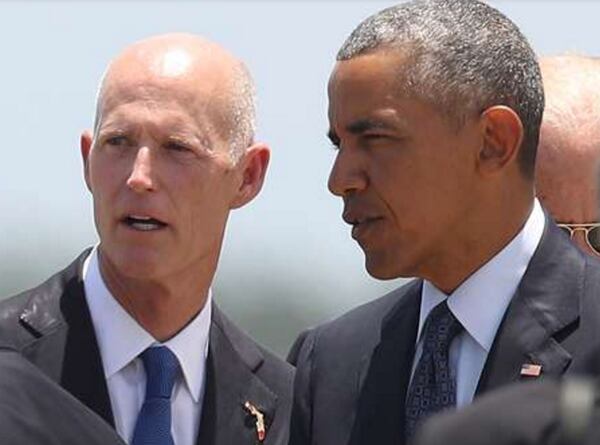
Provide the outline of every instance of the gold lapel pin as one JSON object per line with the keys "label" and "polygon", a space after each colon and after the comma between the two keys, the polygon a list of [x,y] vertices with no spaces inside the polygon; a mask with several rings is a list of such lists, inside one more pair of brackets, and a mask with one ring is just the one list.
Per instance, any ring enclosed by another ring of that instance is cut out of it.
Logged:
{"label": "gold lapel pin", "polygon": [[255,425],[257,436],[258,442],[263,442],[265,438],[266,434],[265,422],[264,415],[259,409],[247,400],[244,404],[244,408],[246,409],[249,414],[255,418]]}

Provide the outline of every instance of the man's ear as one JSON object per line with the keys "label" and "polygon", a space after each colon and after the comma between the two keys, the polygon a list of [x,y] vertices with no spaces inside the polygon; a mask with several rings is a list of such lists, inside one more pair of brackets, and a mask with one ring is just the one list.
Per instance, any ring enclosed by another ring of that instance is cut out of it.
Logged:
{"label": "man's ear", "polygon": [[523,139],[524,132],[522,123],[516,112],[507,106],[494,106],[485,110],[481,116],[481,123],[483,135],[483,143],[478,155],[478,164],[480,172],[484,174],[494,174],[502,170],[517,158]]}
{"label": "man's ear", "polygon": [[80,148],[83,164],[84,173],[84,177],[86,184],[87,188],[91,191],[90,179],[89,166],[89,158],[92,148],[93,141],[93,137],[90,131],[86,130],[81,134],[80,141]]}
{"label": "man's ear", "polygon": [[241,164],[237,167],[241,169],[241,180],[239,187],[230,208],[239,208],[251,201],[260,191],[264,182],[265,177],[270,158],[270,150],[265,144],[259,143],[249,147],[238,161]]}

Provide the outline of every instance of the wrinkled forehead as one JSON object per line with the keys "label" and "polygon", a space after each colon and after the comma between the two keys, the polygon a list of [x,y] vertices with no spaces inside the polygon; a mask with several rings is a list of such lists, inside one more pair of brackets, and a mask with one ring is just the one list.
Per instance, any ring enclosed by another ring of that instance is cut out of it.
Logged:
{"label": "wrinkled forehead", "polygon": [[542,140],[538,150],[538,156],[536,162],[536,191],[539,198],[557,221],[568,223],[576,223],[595,222],[600,220],[600,155],[583,147],[568,145],[559,147],[551,146],[547,140]]}
{"label": "wrinkled forehead", "polygon": [[414,97],[406,86],[408,72],[410,67],[410,60],[407,54],[403,51],[395,49],[381,49],[345,60],[337,61],[333,68],[328,84],[328,94],[330,102],[341,102],[346,98],[354,96],[362,96],[367,98],[390,99]]}
{"label": "wrinkled forehead", "polygon": [[153,60],[148,64],[141,61],[130,61],[124,66],[111,66],[104,79],[99,93],[95,128],[97,129],[107,115],[120,107],[132,103],[143,104],[149,110],[178,109],[197,120],[211,119],[215,127],[219,128],[226,125],[230,118],[228,114],[230,95],[229,73],[217,65],[191,66],[192,62],[182,55],[175,52],[170,57]]}
{"label": "wrinkled forehead", "polygon": [[98,103],[100,111],[104,113],[124,103],[135,102],[156,102],[159,106],[162,102],[166,105],[179,103],[190,109],[196,107],[203,109],[204,105],[211,104],[217,105],[223,98],[222,89],[218,84],[212,83],[204,79],[198,79],[193,83],[171,78],[160,78],[140,75],[133,77],[116,79],[105,83],[102,88]]}

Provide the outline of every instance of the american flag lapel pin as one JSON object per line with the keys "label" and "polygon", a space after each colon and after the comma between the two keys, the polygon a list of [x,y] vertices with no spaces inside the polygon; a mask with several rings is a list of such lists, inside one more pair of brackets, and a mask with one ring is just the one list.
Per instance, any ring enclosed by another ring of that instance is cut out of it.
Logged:
{"label": "american flag lapel pin", "polygon": [[266,434],[266,430],[264,414],[254,405],[249,401],[244,402],[244,407],[250,416],[251,415],[255,420],[255,425],[258,442],[261,443],[265,440]]}
{"label": "american flag lapel pin", "polygon": [[522,376],[529,377],[538,377],[541,375],[542,369],[542,365],[536,364],[527,363],[522,365],[520,372],[521,377]]}

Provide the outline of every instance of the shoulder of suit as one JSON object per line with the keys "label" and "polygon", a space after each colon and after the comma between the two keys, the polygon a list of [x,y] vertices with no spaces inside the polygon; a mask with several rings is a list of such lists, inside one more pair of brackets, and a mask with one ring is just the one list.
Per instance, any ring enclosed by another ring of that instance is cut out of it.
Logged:
{"label": "shoulder of suit", "polygon": [[238,355],[259,375],[264,374],[270,376],[277,377],[289,382],[293,379],[294,368],[289,364],[261,345],[233,322],[215,305],[213,312],[213,324],[222,332]]}
{"label": "shoulder of suit", "polygon": [[593,257],[589,255],[584,254],[580,252],[585,258],[586,268],[586,274],[593,275],[595,280],[598,281],[600,280],[600,257]]}
{"label": "shoulder of suit", "polygon": [[[82,264],[89,252],[89,248],[64,269],[53,275],[39,285],[8,298],[0,302],[0,344],[7,344],[20,349],[33,339],[44,333],[51,331],[63,323],[63,318],[61,312],[61,298],[68,289],[76,287],[83,289],[82,280],[80,274]],[[31,327],[35,325],[35,330]]]}
{"label": "shoulder of suit", "polygon": [[555,434],[558,417],[560,390],[558,382],[547,379],[543,381],[519,383],[482,395],[473,404],[457,411],[448,412],[434,416],[421,427],[414,442],[415,445],[436,445],[442,443],[476,444],[489,443],[489,438],[493,436],[495,444],[504,444],[525,443],[529,444],[554,443],[548,436]]}
{"label": "shoulder of suit", "polygon": [[371,339],[378,338],[382,325],[386,319],[406,306],[419,304],[422,280],[416,279],[389,293],[372,301],[359,306],[330,321],[305,331],[298,337],[288,357],[288,361],[295,363],[301,360],[316,349],[327,354],[332,351],[342,354],[346,351],[353,351],[359,354],[361,345],[367,347]]}
{"label": "shoulder of suit", "polygon": [[334,333],[349,332],[358,332],[362,330],[369,330],[375,327],[380,327],[383,320],[393,312],[400,305],[418,303],[422,284],[422,280],[416,279],[392,291],[385,295],[374,300],[361,305],[328,322],[321,325],[313,330],[319,335],[326,335],[330,332]]}

